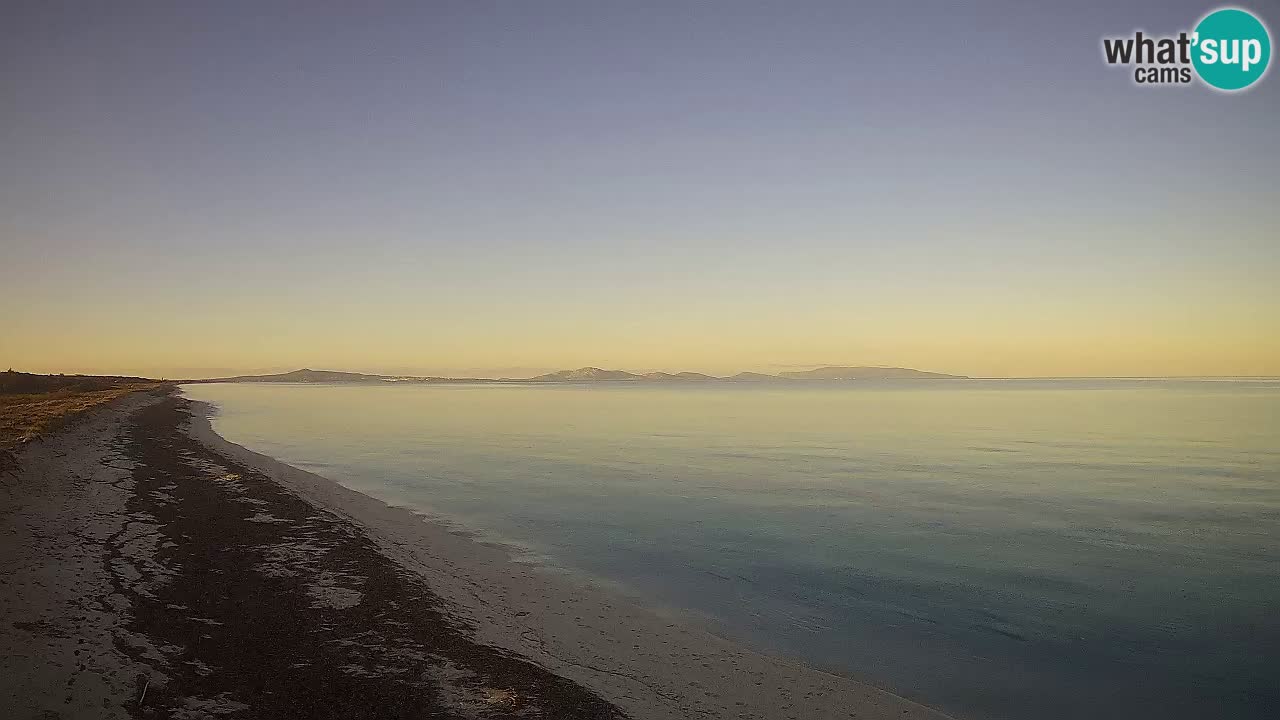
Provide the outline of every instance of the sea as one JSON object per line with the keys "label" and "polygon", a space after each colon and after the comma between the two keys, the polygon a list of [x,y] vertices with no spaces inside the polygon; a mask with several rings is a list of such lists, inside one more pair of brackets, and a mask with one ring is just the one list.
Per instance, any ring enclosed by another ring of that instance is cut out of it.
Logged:
{"label": "sea", "polygon": [[1067,380],[1063,379],[651,384],[647,383],[419,385],[192,384],[183,393],[218,407],[213,427],[225,438],[393,504],[409,507],[508,546],[522,559],[610,586],[656,608],[680,612],[754,648],[878,685],[964,719],[1145,718],[1280,718],[1280,380]]}

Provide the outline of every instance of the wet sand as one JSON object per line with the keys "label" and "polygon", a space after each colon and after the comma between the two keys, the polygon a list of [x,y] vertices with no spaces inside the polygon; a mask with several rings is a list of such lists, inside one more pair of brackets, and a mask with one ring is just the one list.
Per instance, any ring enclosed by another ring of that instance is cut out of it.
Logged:
{"label": "wet sand", "polygon": [[942,718],[940,714],[871,686],[749,651],[681,619],[662,615],[577,580],[513,562],[506,551],[228,442],[211,431],[207,407],[164,392],[138,393],[16,453],[18,466],[0,479],[0,717],[453,718]]}

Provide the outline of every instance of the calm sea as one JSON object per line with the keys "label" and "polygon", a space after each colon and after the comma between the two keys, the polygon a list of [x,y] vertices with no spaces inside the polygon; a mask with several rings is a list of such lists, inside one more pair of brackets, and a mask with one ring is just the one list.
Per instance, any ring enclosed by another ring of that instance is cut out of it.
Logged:
{"label": "calm sea", "polygon": [[234,442],[319,473],[383,500],[435,513],[519,547],[544,562],[617,584],[644,600],[701,614],[731,637],[879,684],[966,718],[1280,718],[1280,383],[1257,381],[901,381],[803,386],[406,386],[190,385],[186,395],[221,407],[214,428]]}

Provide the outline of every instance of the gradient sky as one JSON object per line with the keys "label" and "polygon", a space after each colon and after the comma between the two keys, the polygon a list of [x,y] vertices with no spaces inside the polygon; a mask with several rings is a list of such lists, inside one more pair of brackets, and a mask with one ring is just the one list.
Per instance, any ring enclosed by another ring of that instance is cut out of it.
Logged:
{"label": "gradient sky", "polygon": [[[720,372],[831,364],[898,365],[974,375],[1280,375],[1280,78],[1274,70],[1247,94],[1225,95],[1200,87],[1141,88],[1101,59],[1101,37],[1186,30],[1215,4],[1191,2],[1002,3],[473,2],[447,3],[4,3],[0,17],[0,362],[27,371],[126,372],[173,376],[301,367],[401,372],[506,374],[583,365]],[[1252,5],[1275,29],[1280,7]]]}

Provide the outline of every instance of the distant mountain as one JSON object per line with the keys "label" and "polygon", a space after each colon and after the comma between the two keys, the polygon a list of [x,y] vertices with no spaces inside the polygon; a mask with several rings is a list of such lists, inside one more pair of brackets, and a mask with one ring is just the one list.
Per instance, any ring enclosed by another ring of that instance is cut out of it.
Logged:
{"label": "distant mountain", "polygon": [[753,372],[743,372],[724,378],[693,372],[672,373],[659,371],[638,374],[620,370],[611,370],[594,367],[553,372],[526,379],[452,378],[441,377],[393,376],[336,371],[313,370],[306,368],[284,373],[182,381],[196,383],[291,383],[358,384],[399,383],[435,384],[456,383],[573,383],[618,382],[673,383],[716,382],[785,382],[795,380],[912,379],[950,379],[963,377],[904,368],[860,367],[827,367],[806,371],[783,372],[776,376]]}
{"label": "distant mountain", "polygon": [[788,379],[774,375],[752,372],[741,372],[723,379],[733,382],[774,382],[785,381]]}
{"label": "distant mountain", "polygon": [[593,367],[584,367],[573,370],[568,370],[550,373],[531,378],[526,382],[564,382],[569,383],[602,382],[719,382],[720,378],[700,373],[690,372],[671,373],[659,371],[637,374],[619,370],[609,370]]}
{"label": "distant mountain", "polygon": [[660,382],[713,382],[722,379],[716,377],[700,373],[690,372],[670,373],[658,371],[643,374],[640,379],[645,381]]}
{"label": "distant mountain", "polygon": [[800,380],[844,380],[867,379],[965,379],[965,376],[952,375],[897,367],[851,367],[829,366],[806,371],[793,371],[778,373],[781,377]]}
{"label": "distant mountain", "polygon": [[279,382],[302,383],[371,383],[382,382],[387,379],[383,376],[348,372],[301,369],[278,374],[239,376],[213,380],[217,382]]}
{"label": "distant mountain", "polygon": [[253,382],[268,383],[322,383],[329,384],[342,383],[349,384],[353,383],[366,384],[398,382],[415,383],[446,383],[497,382],[489,379],[404,376],[389,376],[348,372],[302,369],[283,373],[262,375],[252,375],[185,381],[197,383],[230,383],[234,382],[247,383]]}
{"label": "distant mountain", "polygon": [[584,367],[573,370],[565,370],[537,376],[527,381],[534,382],[587,382],[610,381],[635,381],[643,379],[640,375],[618,370],[606,370],[594,367]]}

